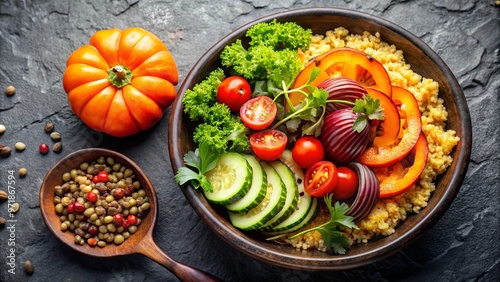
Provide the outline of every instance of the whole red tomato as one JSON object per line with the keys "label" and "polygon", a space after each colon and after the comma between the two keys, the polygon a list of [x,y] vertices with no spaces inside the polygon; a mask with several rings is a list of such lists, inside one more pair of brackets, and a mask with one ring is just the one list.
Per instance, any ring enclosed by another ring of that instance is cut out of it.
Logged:
{"label": "whole red tomato", "polygon": [[303,169],[307,169],[317,162],[323,160],[324,156],[324,148],[320,140],[314,137],[310,136],[305,136],[298,139],[295,144],[292,150],[292,156],[297,165]]}
{"label": "whole red tomato", "polygon": [[217,92],[217,101],[220,103],[226,104],[233,113],[239,111],[242,105],[251,98],[252,93],[251,88],[247,80],[242,77],[238,76],[230,76],[223,80],[219,86]]}
{"label": "whole red tomato", "polygon": [[353,196],[357,192],[358,186],[358,177],[355,171],[348,167],[337,167],[337,171],[338,179],[337,185],[333,193],[332,197],[337,200],[344,200],[348,199]]}

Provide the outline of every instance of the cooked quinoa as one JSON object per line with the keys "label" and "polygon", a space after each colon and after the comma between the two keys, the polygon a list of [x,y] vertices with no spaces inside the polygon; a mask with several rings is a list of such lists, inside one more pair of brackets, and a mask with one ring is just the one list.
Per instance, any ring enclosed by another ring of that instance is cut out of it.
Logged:
{"label": "cooked quinoa", "polygon": [[[403,52],[394,46],[382,41],[379,33],[373,34],[365,32],[361,35],[350,34],[347,29],[340,27],[333,30],[327,31],[325,35],[313,35],[310,47],[305,53],[304,59],[306,60],[335,48],[348,47],[360,50],[368,54],[383,64],[389,75],[393,85],[403,87],[412,92],[418,101],[422,117],[422,130],[427,138],[429,150],[428,160],[419,182],[406,192],[391,199],[380,199],[375,207],[369,215],[356,223],[360,230],[344,230],[349,237],[352,244],[359,243],[365,243],[374,236],[378,235],[387,236],[395,232],[395,228],[406,219],[409,213],[418,213],[421,209],[426,207],[429,199],[435,188],[434,181],[438,175],[444,173],[451,164],[453,160],[450,154],[459,141],[455,131],[445,128],[445,124],[448,114],[442,99],[438,97],[439,84],[431,79],[425,78],[411,70],[411,66],[405,63]],[[320,235],[316,230],[286,241],[298,249],[317,249],[322,251],[326,250]],[[307,228],[321,224],[329,219],[329,212],[325,208],[320,210],[317,217]]]}

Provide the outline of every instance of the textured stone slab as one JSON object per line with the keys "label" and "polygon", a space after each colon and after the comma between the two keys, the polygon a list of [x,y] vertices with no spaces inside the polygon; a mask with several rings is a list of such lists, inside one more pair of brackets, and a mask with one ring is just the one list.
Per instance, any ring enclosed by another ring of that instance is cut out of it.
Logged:
{"label": "textured stone slab", "polygon": [[[18,140],[28,145],[24,152],[13,152],[9,158],[0,160],[0,187],[7,189],[9,172],[25,166],[28,170],[27,178],[15,178],[15,196],[21,207],[16,215],[15,232],[5,228],[0,231],[0,281],[48,281],[54,278],[63,281],[175,281],[175,277],[156,263],[139,255],[106,259],[95,259],[75,253],[55,239],[42,222],[38,202],[38,189],[48,168],[64,155],[81,148],[95,146],[114,149],[123,152],[144,168],[158,191],[160,214],[154,236],[159,246],[174,258],[212,273],[228,281],[318,281],[325,280],[348,281],[498,281],[500,277],[499,263],[500,201],[500,151],[499,146],[500,100],[500,35],[499,8],[494,0],[452,1],[417,0],[413,1],[380,0],[374,1],[298,1],[242,0],[199,1],[193,0],[173,1],[121,0],[105,1],[89,0],[85,1],[59,0],[32,1],[2,0],[0,4],[0,90],[12,84],[18,89],[13,97],[0,94],[0,123],[8,128],[0,137],[0,143],[12,146]],[[405,250],[379,263],[348,271],[325,273],[288,270],[259,262],[236,251],[214,235],[189,206],[173,179],[167,144],[168,112],[158,125],[138,137],[116,139],[91,131],[72,113],[67,104],[61,81],[67,56],[79,46],[87,43],[90,36],[97,30],[115,27],[139,26],[154,32],[167,44],[177,61],[182,81],[198,58],[213,44],[238,26],[265,15],[293,8],[329,6],[350,8],[380,16],[402,26],[421,38],[440,55],[457,77],[463,88],[472,114],[474,143],[469,171],[456,200],[442,219],[421,238]],[[52,142],[42,127],[49,120],[54,122],[64,145],[63,153],[40,156],[37,144]],[[36,268],[34,274],[28,278],[21,265],[28,258]],[[11,247],[15,247],[15,274],[8,273]],[[0,216],[7,217],[7,203],[0,203]]]}

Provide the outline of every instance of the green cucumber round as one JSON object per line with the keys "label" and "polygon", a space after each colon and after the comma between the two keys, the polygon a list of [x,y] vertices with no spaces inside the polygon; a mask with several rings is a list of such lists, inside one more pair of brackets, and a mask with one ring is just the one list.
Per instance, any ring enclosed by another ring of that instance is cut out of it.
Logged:
{"label": "green cucumber round", "polygon": [[212,185],[214,191],[210,192],[204,191],[205,196],[207,200],[215,204],[228,205],[242,198],[250,188],[252,180],[252,169],[249,163],[241,154],[234,152],[227,152],[220,156],[217,161],[216,166],[205,174]]}
{"label": "green cucumber round", "polygon": [[246,194],[239,200],[231,204],[225,206],[228,210],[237,213],[245,212],[255,207],[263,200],[266,195],[267,191],[267,177],[265,172],[260,163],[255,156],[248,154],[243,154],[243,156],[247,161],[250,165],[252,169],[252,183],[250,188]]}
{"label": "green cucumber round", "polygon": [[298,189],[296,181],[293,173],[291,170],[286,164],[279,160],[268,162],[276,171],[284,183],[286,190],[286,199],[285,204],[280,212],[259,229],[262,230],[269,230],[280,223],[285,220],[295,211],[297,207],[298,198]]}
{"label": "green cucumber round", "polygon": [[304,173],[303,169],[298,166],[293,159],[292,154],[290,150],[285,150],[281,156],[280,155],[280,160],[287,165],[288,168],[293,172],[297,187],[299,196],[299,199],[295,211],[286,219],[277,225],[272,227],[272,231],[281,231],[290,229],[295,226],[301,223],[308,214],[308,212],[312,204],[313,200],[311,195],[305,192],[304,187]]}
{"label": "green cucumber round", "polygon": [[266,174],[268,182],[266,197],[254,208],[246,212],[240,213],[236,213],[228,211],[229,218],[234,227],[247,231],[257,229],[265,224],[277,214],[284,206],[286,199],[286,189],[284,184],[279,175],[273,167],[265,162],[260,162]]}

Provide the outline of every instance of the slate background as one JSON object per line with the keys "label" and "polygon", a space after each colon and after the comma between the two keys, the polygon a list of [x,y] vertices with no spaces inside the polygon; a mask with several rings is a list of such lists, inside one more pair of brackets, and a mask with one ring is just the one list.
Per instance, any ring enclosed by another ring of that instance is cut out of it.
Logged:
{"label": "slate background", "polygon": [[[214,1],[92,0],[80,1],[60,0],[0,0],[0,90],[12,84],[18,89],[13,97],[0,94],[0,123],[8,128],[0,137],[0,143],[13,147],[16,141],[27,143],[27,149],[22,153],[14,152],[8,159],[0,159],[0,188],[7,189],[8,171],[26,167],[29,172],[27,177],[15,179],[16,197],[22,208],[16,215],[16,274],[7,273],[8,229],[0,230],[0,281],[47,281],[55,278],[60,281],[176,281],[175,277],[161,266],[141,255],[107,259],[95,259],[77,254],[54,238],[42,221],[38,201],[38,192],[42,180],[51,165],[68,153],[85,147],[107,147],[123,152],[144,168],[156,188],[160,202],[158,223],[154,235],[157,244],[175,259],[205,270],[227,281],[361,281],[500,281],[499,215],[500,207],[500,165],[499,134],[500,110],[499,101],[500,7],[492,0],[391,0],[366,1],[362,0],[328,1],[294,0],[277,1],[267,0]],[[464,90],[472,114],[474,139],[470,166],[462,187],[455,201],[440,221],[420,239],[403,251],[383,261],[354,270],[334,272],[308,272],[285,269],[259,262],[236,251],[211,232],[187,203],[174,181],[168,154],[167,135],[169,110],[157,126],[135,137],[118,139],[92,132],[70,111],[61,82],[67,56],[78,47],[87,43],[90,36],[98,30],[114,27],[123,28],[138,26],[154,32],[167,44],[178,64],[181,82],[195,62],[212,44],[237,27],[262,16],[293,8],[322,6],[350,8],[379,16],[396,23],[418,36],[441,56],[455,74]],[[38,144],[51,141],[42,128],[50,119],[63,137],[63,153],[43,156],[38,153]],[[36,272],[30,277],[23,271],[22,261],[32,259]],[[7,203],[0,203],[0,216],[7,217]]]}

